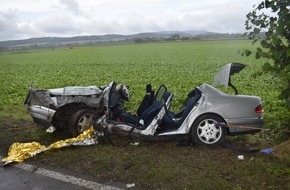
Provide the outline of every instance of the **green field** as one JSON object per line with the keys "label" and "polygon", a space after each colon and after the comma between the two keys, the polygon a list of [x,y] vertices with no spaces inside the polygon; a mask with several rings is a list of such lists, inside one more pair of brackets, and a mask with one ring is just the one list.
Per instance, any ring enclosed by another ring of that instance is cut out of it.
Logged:
{"label": "green field", "polygon": [[[160,84],[165,84],[174,95],[172,104],[173,110],[178,110],[180,106],[186,97],[188,92],[200,84],[205,82],[211,84],[215,73],[224,65],[230,62],[240,62],[248,65],[244,71],[233,78],[233,82],[241,94],[256,95],[262,98],[265,111],[265,117],[268,123],[275,127],[279,126],[279,121],[284,118],[287,112],[284,103],[277,99],[280,82],[272,79],[270,75],[264,75],[254,78],[252,75],[261,69],[261,60],[257,61],[252,57],[244,57],[238,52],[247,48],[252,49],[251,42],[247,40],[208,40],[203,41],[160,43],[132,44],[85,47],[76,47],[23,52],[6,53],[0,55],[0,80],[2,85],[0,87],[0,105],[18,105],[22,105],[30,86],[40,89],[79,85],[85,86],[90,85],[105,85],[112,81],[119,83],[124,83],[130,87],[131,101],[125,105],[129,110],[134,113],[145,91],[145,85],[150,82],[156,90]],[[6,112],[2,106],[2,111]]]}

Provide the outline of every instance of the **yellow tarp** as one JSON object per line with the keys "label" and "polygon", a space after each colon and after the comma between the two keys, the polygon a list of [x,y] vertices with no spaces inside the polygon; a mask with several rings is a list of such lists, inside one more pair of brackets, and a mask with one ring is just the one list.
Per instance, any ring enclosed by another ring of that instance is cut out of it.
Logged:
{"label": "yellow tarp", "polygon": [[91,127],[78,136],[74,138],[70,138],[65,140],[61,140],[53,143],[47,147],[37,142],[22,143],[16,142],[11,145],[8,151],[8,155],[7,157],[2,159],[1,162],[5,162],[4,165],[8,164],[12,162],[23,162],[23,161],[40,153],[49,150],[56,149],[73,145],[87,145],[96,144],[97,142],[96,138],[94,136],[94,131],[93,127]]}

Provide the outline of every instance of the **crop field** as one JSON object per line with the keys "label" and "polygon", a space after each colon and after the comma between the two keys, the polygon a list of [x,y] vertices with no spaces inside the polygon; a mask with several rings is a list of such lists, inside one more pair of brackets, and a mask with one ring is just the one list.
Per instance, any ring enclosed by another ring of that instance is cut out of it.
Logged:
{"label": "crop field", "polygon": [[[23,105],[24,100],[30,86],[40,89],[79,85],[82,86],[94,85],[99,86],[108,84],[112,81],[119,83],[123,83],[129,86],[131,95],[131,101],[126,104],[128,110],[134,113],[145,92],[145,87],[147,83],[151,83],[154,89],[158,88],[160,84],[165,84],[174,95],[172,105],[172,110],[178,110],[188,93],[197,86],[205,82],[211,84],[216,73],[222,66],[230,62],[240,62],[248,65],[244,71],[233,77],[233,83],[237,88],[240,94],[256,95],[262,98],[265,111],[265,116],[269,124],[274,125],[286,114],[280,114],[286,112],[285,105],[277,99],[280,82],[276,80],[272,79],[270,75],[263,75],[255,78],[251,76],[261,69],[261,61],[254,60],[254,57],[244,57],[240,55],[239,51],[248,48],[253,48],[249,40],[209,40],[203,41],[160,43],[132,44],[84,47],[75,47],[22,52],[17,52],[0,54],[0,105]],[[0,109],[5,112],[4,108]]]}

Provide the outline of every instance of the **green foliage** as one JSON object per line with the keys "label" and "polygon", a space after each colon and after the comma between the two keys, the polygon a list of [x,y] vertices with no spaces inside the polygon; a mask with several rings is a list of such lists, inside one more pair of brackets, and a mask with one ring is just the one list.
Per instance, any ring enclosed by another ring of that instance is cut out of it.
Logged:
{"label": "green foliage", "polygon": [[[240,94],[254,95],[262,98],[267,126],[275,129],[287,115],[285,103],[278,99],[280,85],[282,81],[277,78],[273,80],[269,74],[253,77],[252,75],[261,70],[262,61],[258,61],[251,57],[244,57],[240,56],[238,51],[242,48],[248,48],[253,51],[250,40],[209,40],[203,41],[160,43],[134,44],[85,47],[75,47],[72,49],[52,49],[19,53],[14,53],[0,54],[0,100],[0,105],[15,105],[15,109],[22,106],[30,86],[40,89],[57,88],[76,85],[83,86],[94,85],[98,86],[107,84],[114,81],[128,85],[131,94],[131,98],[130,102],[126,102],[126,107],[131,113],[135,113],[138,106],[145,92],[145,86],[150,82],[155,90],[162,84],[166,85],[174,95],[171,110],[178,111],[185,100],[188,93],[198,85],[205,83],[212,84],[214,76],[221,67],[230,62],[240,62],[248,65],[242,72],[232,78],[232,82],[237,88]],[[10,110],[3,106],[3,110],[0,109],[0,118],[12,116],[6,113]],[[13,114],[17,114],[16,110]]]}
{"label": "green foliage", "polygon": [[[245,33],[252,42],[252,44],[260,43],[260,46],[256,47],[255,56],[256,59],[263,59],[265,60],[263,68],[263,71],[273,73],[275,77],[279,78],[280,82],[280,93],[279,98],[284,100],[289,110],[290,110],[290,41],[290,11],[289,13],[290,1],[288,0],[267,0],[263,1],[255,7],[253,11],[247,14],[247,19],[245,24],[246,28],[249,32]],[[250,55],[253,51],[247,50],[242,54],[246,55]],[[285,118],[286,124],[290,119],[290,114]],[[288,123],[286,128],[290,128]]]}
{"label": "green foliage", "polygon": [[165,84],[175,94],[174,98],[178,105],[182,104],[187,95],[187,93],[198,85],[204,82],[211,84],[215,74],[221,66],[232,61],[248,62],[248,58],[239,57],[237,52],[240,46],[248,47],[248,41],[237,40],[235,41],[205,41],[162,43],[137,44],[85,47],[79,47],[71,49],[62,49],[35,51],[23,53],[4,54],[0,55],[0,81],[2,85],[0,87],[0,104],[11,104],[18,105],[22,104],[30,86],[40,89],[55,88],[78,85],[84,86],[89,85],[104,85],[114,81],[129,85],[132,96],[131,108],[136,108],[144,94],[146,84],[151,83],[155,89],[161,84]]}

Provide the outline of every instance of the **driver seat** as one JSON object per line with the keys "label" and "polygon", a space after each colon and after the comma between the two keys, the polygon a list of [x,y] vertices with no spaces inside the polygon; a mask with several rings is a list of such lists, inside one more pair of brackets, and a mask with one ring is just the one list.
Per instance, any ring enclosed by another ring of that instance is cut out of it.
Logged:
{"label": "driver seat", "polygon": [[147,84],[146,87],[146,94],[145,94],[141,103],[137,110],[137,116],[139,116],[140,117],[144,111],[150,107],[154,102],[154,91],[152,91],[152,87],[151,84]]}
{"label": "driver seat", "polygon": [[152,121],[160,111],[168,99],[169,97],[173,97],[171,93],[166,91],[163,95],[161,101],[156,101],[143,112],[140,117],[127,113],[121,113],[120,116],[120,120],[125,123],[127,123],[133,125],[137,125],[137,128],[141,130],[143,130],[147,128],[147,127]]}
{"label": "driver seat", "polygon": [[172,112],[168,111],[166,115],[164,117],[158,131],[159,132],[165,131],[172,130],[179,128],[192,109],[197,105],[197,103],[201,97],[201,93],[199,90],[195,89],[189,93],[187,98],[183,105],[177,114],[175,114]]}

